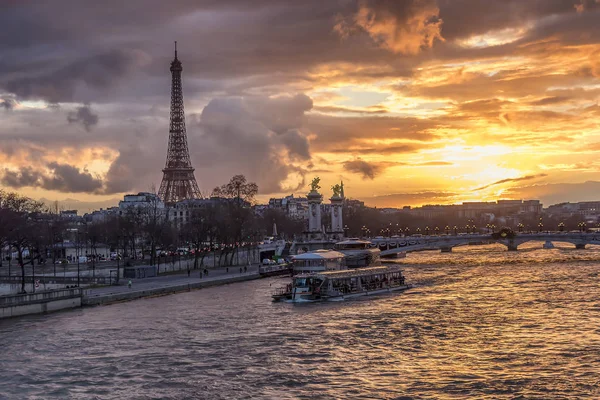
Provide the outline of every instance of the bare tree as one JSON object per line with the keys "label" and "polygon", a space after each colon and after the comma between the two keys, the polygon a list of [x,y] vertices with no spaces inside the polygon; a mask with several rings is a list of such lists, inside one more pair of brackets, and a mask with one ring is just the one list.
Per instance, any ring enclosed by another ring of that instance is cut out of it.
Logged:
{"label": "bare tree", "polygon": [[[35,214],[41,212],[44,206],[41,202],[32,199],[15,193],[7,193],[3,192],[0,201],[0,207],[2,210],[3,234],[10,247],[16,250],[18,262],[21,269],[21,292],[25,293],[25,268],[24,255],[25,251],[31,249],[39,236],[39,230],[38,225],[35,219]],[[30,260],[33,260],[33,254],[30,254]]]}
{"label": "bare tree", "polygon": [[231,257],[228,264],[232,264],[235,255],[244,238],[244,231],[249,224],[253,216],[250,206],[255,201],[255,197],[258,192],[258,187],[255,183],[247,181],[244,175],[234,175],[228,183],[214,189],[212,195],[214,197],[219,197],[232,200],[227,203],[227,221],[220,225],[221,240],[224,246],[225,260],[227,259],[227,254],[231,249]]}

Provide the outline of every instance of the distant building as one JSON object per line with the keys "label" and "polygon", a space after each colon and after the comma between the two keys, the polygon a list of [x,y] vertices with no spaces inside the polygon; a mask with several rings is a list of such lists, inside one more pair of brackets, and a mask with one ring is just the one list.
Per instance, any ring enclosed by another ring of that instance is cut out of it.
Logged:
{"label": "distant building", "polygon": [[119,207],[111,207],[106,209],[100,208],[100,210],[96,210],[89,213],[84,214],[84,221],[92,223],[100,223],[105,222],[112,217],[119,215]]}
{"label": "distant building", "polygon": [[77,219],[78,216],[77,211],[78,210],[63,210],[65,211],[60,211],[60,216],[61,218],[70,219]]}
{"label": "distant building", "polygon": [[196,199],[188,199],[177,202],[174,206],[167,209],[166,214],[168,219],[180,227],[190,221],[193,216],[194,211],[211,206],[219,206],[228,205],[239,202],[242,207],[250,208],[251,204],[247,201],[235,198],[211,197],[210,198]]}
{"label": "distant building", "polygon": [[118,207],[118,214],[122,216],[134,210],[140,213],[143,211],[150,211],[155,209],[162,213],[165,211],[165,205],[157,194],[145,192],[141,192],[137,194],[129,194],[124,196],[124,200],[120,201]]}

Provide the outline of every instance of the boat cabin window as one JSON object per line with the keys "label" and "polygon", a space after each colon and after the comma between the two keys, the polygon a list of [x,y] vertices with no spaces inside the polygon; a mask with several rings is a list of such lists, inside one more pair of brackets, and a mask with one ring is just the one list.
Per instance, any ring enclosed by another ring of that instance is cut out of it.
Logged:
{"label": "boat cabin window", "polygon": [[339,244],[335,244],[334,249],[337,250],[344,250],[361,249],[365,249],[369,247],[369,243],[337,243]]}
{"label": "boat cabin window", "polygon": [[308,285],[308,279],[306,278],[296,278],[294,281],[294,286],[297,287],[307,287]]}

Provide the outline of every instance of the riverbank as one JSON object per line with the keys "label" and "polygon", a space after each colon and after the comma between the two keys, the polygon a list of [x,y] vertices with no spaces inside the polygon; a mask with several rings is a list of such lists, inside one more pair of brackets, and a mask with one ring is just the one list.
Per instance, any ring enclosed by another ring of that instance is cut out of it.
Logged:
{"label": "riverbank", "polygon": [[248,272],[236,273],[227,273],[216,276],[206,276],[200,277],[200,271],[194,271],[193,275],[181,274],[164,276],[153,278],[141,279],[133,281],[131,289],[126,285],[127,279],[121,279],[121,285],[88,289],[83,291],[82,302],[82,306],[88,306],[101,305],[150,297],[166,295],[189,291],[201,288],[257,279],[261,277],[257,268],[251,268]]}
{"label": "riverbank", "polygon": [[[204,288],[257,279],[262,277],[259,265],[247,266],[245,270],[240,267],[225,267],[208,270],[208,275],[202,274],[201,270],[192,270],[181,273],[172,273],[151,278],[137,279],[131,279],[132,285],[128,285],[129,279],[123,277],[117,285],[71,289],[68,301],[60,295],[58,299],[54,292],[59,293],[61,289],[51,290],[44,290],[33,293],[22,295],[13,294],[5,296],[0,296],[0,309],[0,318],[8,318],[16,316],[51,312],[76,307],[102,305],[150,297],[161,296]],[[46,304],[51,300],[52,304]]]}

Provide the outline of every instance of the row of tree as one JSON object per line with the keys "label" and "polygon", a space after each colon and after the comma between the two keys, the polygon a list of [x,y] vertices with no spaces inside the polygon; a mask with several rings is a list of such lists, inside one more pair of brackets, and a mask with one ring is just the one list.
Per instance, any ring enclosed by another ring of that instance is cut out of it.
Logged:
{"label": "row of tree", "polygon": [[256,244],[277,223],[280,228],[292,234],[303,231],[303,222],[290,220],[281,210],[270,210],[262,216],[255,215],[251,207],[258,191],[257,184],[247,181],[243,175],[236,175],[227,183],[214,189],[209,200],[204,202],[197,208],[191,207],[184,210],[188,216],[184,219],[168,218],[158,196],[150,200],[145,206],[128,208],[118,215],[110,215],[100,221],[69,220],[61,217],[57,204],[52,207],[17,193],[0,191],[0,267],[16,262],[21,270],[21,291],[25,290],[26,266],[33,273],[36,265],[52,262],[54,269],[64,256],[63,249],[66,244],[76,245],[91,261],[94,274],[99,246],[107,246],[127,263],[140,256],[153,265],[160,262],[160,251],[172,253],[183,247],[194,254],[194,268],[199,268],[209,252],[218,257],[220,265],[231,265],[243,246],[248,251],[256,251]]}

